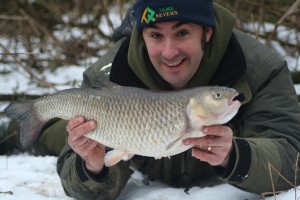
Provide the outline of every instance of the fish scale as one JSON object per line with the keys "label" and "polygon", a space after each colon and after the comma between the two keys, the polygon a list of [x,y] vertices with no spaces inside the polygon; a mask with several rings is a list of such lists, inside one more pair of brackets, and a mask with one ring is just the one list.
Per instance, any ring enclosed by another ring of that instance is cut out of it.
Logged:
{"label": "fish scale", "polygon": [[88,119],[92,119],[97,122],[97,126],[95,130],[88,133],[85,136],[115,150],[107,153],[105,160],[107,167],[119,162],[122,158],[128,158],[132,155],[136,154],[158,158],[175,155],[191,148],[191,146],[183,145],[182,140],[188,137],[200,137],[204,135],[200,132],[202,125],[209,125],[225,123],[231,119],[237,112],[240,106],[240,102],[232,99],[239,94],[233,89],[215,86],[203,87],[170,92],[157,92],[138,88],[117,86],[115,85],[111,87],[102,87],[101,89],[81,88],[64,90],[35,100],[11,103],[4,111],[7,115],[20,121],[20,131],[21,143],[24,148],[29,147],[38,137],[44,124],[51,118],[58,117],[68,120],[80,115]]}
{"label": "fish scale", "polygon": [[[157,135],[158,132],[161,137],[157,139],[163,140],[168,139],[161,136],[168,136],[165,132],[170,132],[169,128],[170,126],[166,126],[163,124],[161,119],[164,115],[174,117],[168,113],[163,112],[170,110],[169,108],[161,109],[150,109],[147,107],[158,108],[162,108],[162,102],[166,101],[162,99],[145,98],[141,96],[134,95],[133,97],[128,97],[128,102],[124,101],[120,101],[116,100],[116,104],[113,106],[116,108],[114,113],[110,113],[110,117],[103,117],[105,119],[99,127],[100,131],[94,130],[99,133],[91,138],[96,140],[99,137],[106,137],[109,141],[110,134],[129,136],[128,138],[137,138],[136,143],[133,143],[133,141],[126,141],[123,137],[118,137],[115,144],[110,145],[118,145],[125,146],[126,143],[129,142],[134,146],[139,146],[139,143],[147,149],[147,142],[153,135]],[[148,126],[153,128],[150,131],[144,128]],[[114,122],[121,122],[114,125],[110,124]],[[182,126],[182,129],[186,127],[185,122]],[[133,120],[128,124],[128,118]],[[170,103],[168,107],[173,107]],[[93,135],[92,131],[89,135]],[[152,116],[151,119],[147,116]],[[145,114],[147,110],[148,115]],[[139,111],[142,109],[144,112]],[[136,137],[142,137],[140,139]],[[101,141],[104,143],[106,141]]]}

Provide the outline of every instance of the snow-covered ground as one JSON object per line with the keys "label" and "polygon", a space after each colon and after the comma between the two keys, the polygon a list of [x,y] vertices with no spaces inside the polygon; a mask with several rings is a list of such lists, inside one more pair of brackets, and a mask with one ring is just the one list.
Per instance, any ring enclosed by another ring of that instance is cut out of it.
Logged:
{"label": "snow-covered ground", "polygon": [[[20,155],[4,156],[0,156],[0,200],[68,200],[72,199],[65,195],[58,176],[56,172],[56,162],[57,158],[52,156],[38,157],[40,156],[31,156],[27,154],[18,154]],[[203,187],[205,188],[195,187],[191,188],[188,192],[189,194],[185,193],[183,188],[181,189],[171,188],[158,181],[154,181],[147,185],[143,184],[143,177],[139,172],[135,172],[122,192],[118,200],[193,200],[197,199],[214,200],[257,200],[262,199],[260,195],[244,192],[228,184],[224,184],[212,187]],[[300,195],[299,193],[295,199],[295,193],[293,189],[275,196],[277,200],[299,200]],[[269,197],[265,200],[273,200],[275,197]]]}

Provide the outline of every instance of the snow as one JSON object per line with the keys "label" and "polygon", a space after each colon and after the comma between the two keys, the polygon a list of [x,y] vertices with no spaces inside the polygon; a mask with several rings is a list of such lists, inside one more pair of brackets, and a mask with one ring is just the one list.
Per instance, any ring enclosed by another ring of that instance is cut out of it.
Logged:
{"label": "snow", "polygon": [[49,156],[42,157],[32,156],[25,154],[18,154],[20,155],[4,156],[0,156],[0,199],[7,200],[14,200],[21,199],[26,200],[33,199],[37,199],[41,200],[46,199],[59,199],[64,200],[71,199],[65,195],[63,190],[58,176],[56,172],[56,162],[57,158]]}
{"label": "snow", "polygon": [[[277,33],[278,38],[281,38],[283,42],[284,41],[296,44],[300,37],[300,32],[296,29],[286,28],[288,27],[283,26],[279,26],[278,25],[277,30],[274,24],[268,23],[264,23],[263,27],[261,24],[257,23],[249,23],[244,25],[245,30],[255,32],[262,35],[267,32],[268,33],[272,33],[275,28],[277,31],[276,35]],[[288,62],[290,71],[300,70],[300,62],[299,57],[300,59],[300,55],[299,51],[294,52],[292,57],[290,54],[287,49],[282,47],[279,42],[275,41],[271,41],[271,45],[275,51],[279,54]],[[261,43],[266,43],[265,39],[260,39]]]}
{"label": "snow", "polygon": [[[25,153],[21,154],[8,156],[0,156],[0,200],[31,200],[35,199],[42,200],[71,200],[72,198],[66,196],[61,185],[60,180],[56,172],[56,165],[57,157],[51,156],[33,156]],[[228,184],[223,184],[211,187],[206,187],[202,188],[198,187],[193,187],[186,194],[183,188],[171,188],[167,186],[159,181],[151,181],[149,185],[145,185],[143,182],[143,177],[139,172],[135,171],[131,178],[122,192],[118,200],[190,200],[198,199],[213,200],[259,200],[262,196],[255,194],[245,192],[234,187]],[[297,198],[295,198],[295,191],[292,189],[276,196],[276,200],[294,200],[300,198],[300,194],[297,194]],[[273,200],[275,197],[269,197],[265,200]]]}

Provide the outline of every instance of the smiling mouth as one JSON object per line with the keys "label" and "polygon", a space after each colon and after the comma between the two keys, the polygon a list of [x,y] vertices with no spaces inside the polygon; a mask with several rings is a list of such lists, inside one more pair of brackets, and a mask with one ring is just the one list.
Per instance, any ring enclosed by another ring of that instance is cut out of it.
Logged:
{"label": "smiling mouth", "polygon": [[163,63],[169,67],[175,67],[182,63],[184,60],[184,59],[181,60],[177,62],[171,63],[165,63],[165,62]]}

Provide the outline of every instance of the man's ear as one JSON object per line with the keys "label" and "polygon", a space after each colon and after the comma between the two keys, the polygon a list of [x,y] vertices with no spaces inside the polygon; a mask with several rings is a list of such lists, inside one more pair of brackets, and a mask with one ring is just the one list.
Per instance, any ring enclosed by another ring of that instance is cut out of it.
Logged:
{"label": "man's ear", "polygon": [[211,27],[207,27],[205,28],[206,34],[206,42],[210,42],[209,41],[213,33],[213,28]]}

